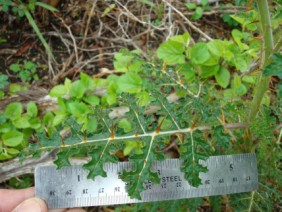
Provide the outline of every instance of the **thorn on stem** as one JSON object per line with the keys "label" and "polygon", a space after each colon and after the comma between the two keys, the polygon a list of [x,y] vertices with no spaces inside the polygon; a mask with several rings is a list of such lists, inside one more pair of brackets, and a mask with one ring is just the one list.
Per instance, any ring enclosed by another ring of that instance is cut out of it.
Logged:
{"label": "thorn on stem", "polygon": [[191,127],[191,130],[193,130],[200,119],[198,116]]}
{"label": "thorn on stem", "polygon": [[161,71],[164,72],[166,71],[167,64],[165,63],[164,63],[162,68]]}
{"label": "thorn on stem", "polygon": [[85,134],[84,132],[84,142],[87,142],[86,132]]}
{"label": "thorn on stem", "polygon": [[134,135],[136,136],[134,137],[138,137],[139,133],[139,127]]}
{"label": "thorn on stem", "polygon": [[114,134],[114,124],[112,124],[112,126],[110,136],[111,139],[114,139],[115,135]]}
{"label": "thorn on stem", "polygon": [[65,143],[63,138],[61,136],[62,146],[65,147]]}
{"label": "thorn on stem", "polygon": [[165,116],[157,128],[155,132],[157,134],[161,131],[161,127],[165,119]]}

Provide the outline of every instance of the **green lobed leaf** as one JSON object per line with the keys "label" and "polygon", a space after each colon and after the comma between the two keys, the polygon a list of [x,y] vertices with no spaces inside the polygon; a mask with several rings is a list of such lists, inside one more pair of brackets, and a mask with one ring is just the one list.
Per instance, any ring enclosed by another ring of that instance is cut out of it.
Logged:
{"label": "green lobed leaf", "polygon": [[98,97],[94,95],[90,95],[88,96],[83,98],[84,101],[89,104],[93,106],[95,106],[99,105],[100,101],[99,97]]}
{"label": "green lobed leaf", "polygon": [[278,53],[274,54],[273,54],[272,58],[272,62],[268,65],[265,68],[263,72],[264,75],[267,76],[278,76],[281,80],[282,78],[282,54]]}
{"label": "green lobed leaf", "polygon": [[185,47],[184,45],[178,42],[171,40],[170,40],[166,42],[162,44],[161,44],[157,50],[157,54],[158,58],[162,59],[163,61],[169,65],[178,64],[183,64],[185,61],[185,54],[184,56]]}
{"label": "green lobed leaf", "polygon": [[123,119],[119,120],[118,125],[118,127],[123,129],[126,133],[131,131],[132,129],[132,127],[130,123],[126,118],[121,118]]}
{"label": "green lobed leaf", "polygon": [[88,132],[92,132],[91,133],[96,131],[97,129],[98,123],[96,118],[94,117],[90,117],[92,118],[88,118],[87,125],[86,124],[86,129]]}
{"label": "green lobed leaf", "polygon": [[135,166],[136,166],[135,170],[127,171],[123,171],[120,177],[122,180],[128,183],[128,185],[126,188],[128,193],[131,198],[134,198],[141,199],[141,193],[144,189],[144,182],[148,180],[149,180],[155,183],[159,183],[161,181],[160,180],[157,173],[156,172],[152,172],[151,168],[152,162],[151,158],[149,157],[147,162],[145,163],[144,161],[146,154],[143,154],[137,155],[136,154],[130,157],[130,161],[134,162]]}
{"label": "green lobed leaf", "polygon": [[69,159],[69,153],[68,155],[66,151],[62,151],[56,154],[57,157],[55,161],[54,162],[54,163],[57,167],[59,169],[65,167],[67,167],[71,165]]}
{"label": "green lobed leaf", "polygon": [[169,40],[177,42],[185,46],[188,46],[190,42],[190,34],[186,33],[185,33],[181,35],[178,35],[170,37],[170,38]]}
{"label": "green lobed leaf", "polygon": [[242,51],[245,50],[249,49],[249,46],[242,42],[241,40],[246,38],[250,35],[247,33],[245,33],[240,31],[236,29],[234,29],[233,31],[232,29],[232,34],[233,38],[239,47]]}
{"label": "green lobed leaf", "polygon": [[103,145],[98,146],[92,150],[87,152],[88,156],[92,159],[89,162],[83,165],[83,168],[89,171],[89,172],[87,176],[88,179],[92,179],[94,180],[96,176],[100,176],[104,177],[108,176],[103,167],[104,163],[109,162],[116,163],[118,162],[118,158],[113,154],[109,153],[112,151],[117,151],[117,149],[114,145],[110,144],[107,144],[102,146]]}
{"label": "green lobed leaf", "polygon": [[218,65],[215,65],[211,66],[201,66],[200,69],[200,76],[204,78],[206,78],[216,75],[220,69],[220,66]]}
{"label": "green lobed leaf", "polygon": [[[123,170],[123,171],[120,176],[120,177],[123,181],[127,183],[126,189],[130,197],[133,198],[141,199],[141,193],[144,189],[144,183],[149,180],[153,183],[160,183],[160,179],[157,173],[157,172],[151,170],[152,163],[157,160],[163,160],[164,156],[162,152],[158,151],[157,152],[159,140],[153,141],[147,138],[147,142],[153,142],[152,145],[151,151],[148,152],[148,144],[142,148],[143,154],[130,154],[129,159],[129,161],[133,162],[135,166],[135,170],[127,170],[129,171]],[[138,146],[138,148],[140,147],[142,146]]]}
{"label": "green lobed leaf", "polygon": [[181,169],[181,170],[184,174],[185,179],[186,179],[191,186],[197,187],[202,184],[201,180],[199,176],[200,172],[204,172],[204,173],[208,171],[207,167],[204,167],[201,163],[200,165],[199,160],[207,160],[209,155],[210,155],[210,148],[208,144],[202,139],[202,134],[200,131],[196,130],[196,131],[190,134],[190,138],[185,140],[184,144],[181,146],[180,153],[180,158],[183,159],[183,163]]}
{"label": "green lobed leaf", "polygon": [[86,90],[86,88],[84,84],[86,84],[86,82],[82,82],[81,80],[76,80],[78,81],[73,82],[71,87],[70,92],[71,97],[75,98],[80,99],[82,98]]}
{"label": "green lobed leaf", "polygon": [[126,73],[118,79],[118,85],[119,89],[123,92],[134,93],[139,93],[141,91],[142,87],[142,80],[140,76],[135,73]]}
{"label": "green lobed leaf", "polygon": [[213,137],[216,141],[215,146],[216,150],[222,152],[230,147],[231,143],[231,137],[225,130],[223,126],[215,126],[217,127],[213,127]]}
{"label": "green lobed leaf", "polygon": [[138,105],[143,106],[147,106],[150,102],[150,97],[148,93],[149,92],[143,91],[142,91],[138,93],[137,92],[136,96],[138,103]]}
{"label": "green lobed leaf", "polygon": [[199,65],[204,65],[211,57],[210,53],[209,52],[208,47],[206,43],[204,43],[198,42],[200,43],[196,43],[190,50],[190,54],[189,57],[194,64]]}
{"label": "green lobed leaf", "polygon": [[88,90],[93,90],[95,86],[95,84],[92,78],[86,74],[82,72],[80,73],[80,77],[81,85],[82,83],[84,87]]}
{"label": "green lobed leaf", "polygon": [[140,141],[126,141],[125,143],[125,147],[123,151],[124,155],[126,156],[132,154],[130,153],[135,154],[143,154],[143,150],[142,149],[144,146],[144,142]]}
{"label": "green lobed leaf", "polygon": [[71,102],[67,102],[67,107],[69,112],[74,116],[79,117],[84,116],[90,113],[91,111],[87,105],[81,102],[75,101]]}
{"label": "green lobed leaf", "polygon": [[128,51],[124,51],[120,50],[120,52],[116,53],[115,52],[114,59],[114,65],[115,71],[120,72],[128,72],[128,67],[130,64],[133,58],[133,55]]}

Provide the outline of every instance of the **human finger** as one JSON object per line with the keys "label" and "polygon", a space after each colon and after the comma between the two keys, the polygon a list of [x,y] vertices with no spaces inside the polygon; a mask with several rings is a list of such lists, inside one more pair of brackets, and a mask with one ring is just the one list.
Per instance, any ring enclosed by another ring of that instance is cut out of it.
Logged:
{"label": "human finger", "polygon": [[86,212],[86,211],[80,208],[74,208],[72,209],[54,209],[47,211],[50,212]]}
{"label": "human finger", "polygon": [[34,197],[26,200],[19,204],[12,212],[48,212],[47,206],[45,202],[42,199]]}
{"label": "human finger", "polygon": [[32,186],[31,188],[15,190],[4,189],[0,189],[0,211],[11,211],[18,205],[25,200],[34,196],[34,189]]}

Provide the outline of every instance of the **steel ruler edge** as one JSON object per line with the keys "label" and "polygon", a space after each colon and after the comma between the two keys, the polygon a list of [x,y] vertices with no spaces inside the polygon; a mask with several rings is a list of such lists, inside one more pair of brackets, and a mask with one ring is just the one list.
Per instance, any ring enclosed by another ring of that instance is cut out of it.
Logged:
{"label": "steel ruler edge", "polygon": [[104,163],[104,169],[107,173],[107,177],[96,177],[94,181],[87,179],[88,172],[83,169],[81,165],[75,165],[57,170],[54,165],[41,166],[37,166],[35,170],[35,195],[43,199],[47,202],[49,208],[67,208],[89,206],[114,205],[121,204],[171,200],[218,195],[245,192],[257,190],[258,186],[258,177],[256,155],[247,153],[249,154],[237,154],[233,155],[211,156],[207,161],[199,161],[210,170],[206,173],[200,173],[200,177],[202,181],[202,185],[195,187],[190,186],[184,178],[184,174],[180,170],[182,161],[178,159],[167,159],[163,161],[155,161],[152,167],[158,174],[160,178],[160,184],[156,185],[147,180],[144,184],[145,189],[141,194],[142,200],[132,199],[129,197],[125,189],[126,185],[117,175],[123,170],[131,170],[134,166],[132,162]]}

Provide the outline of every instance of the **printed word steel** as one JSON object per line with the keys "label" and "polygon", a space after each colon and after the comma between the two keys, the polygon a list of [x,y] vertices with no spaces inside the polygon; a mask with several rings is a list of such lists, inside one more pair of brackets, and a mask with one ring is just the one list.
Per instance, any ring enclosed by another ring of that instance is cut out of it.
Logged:
{"label": "printed word steel", "polygon": [[47,203],[49,208],[64,208],[86,206],[111,205],[119,204],[145,202],[177,199],[218,195],[251,191],[258,189],[257,164],[255,154],[239,154],[237,155],[213,156],[206,161],[200,161],[203,165],[208,167],[208,173],[200,173],[200,177],[202,181],[202,185],[196,188],[191,186],[185,181],[183,173],[180,170],[181,164],[181,160],[175,159],[167,159],[163,161],[156,161],[152,168],[159,174],[160,180],[160,184],[156,185],[148,181],[143,185],[145,189],[141,194],[142,200],[132,199],[128,196],[125,187],[125,183],[119,179],[118,175],[124,169],[128,170],[133,168],[133,164],[129,162],[121,162],[116,164],[108,163],[104,164],[104,169],[107,173],[107,178],[96,177],[95,181],[87,179],[87,172],[80,166],[72,166],[58,170],[53,166],[40,166],[35,169],[35,190],[36,196],[44,199]]}

